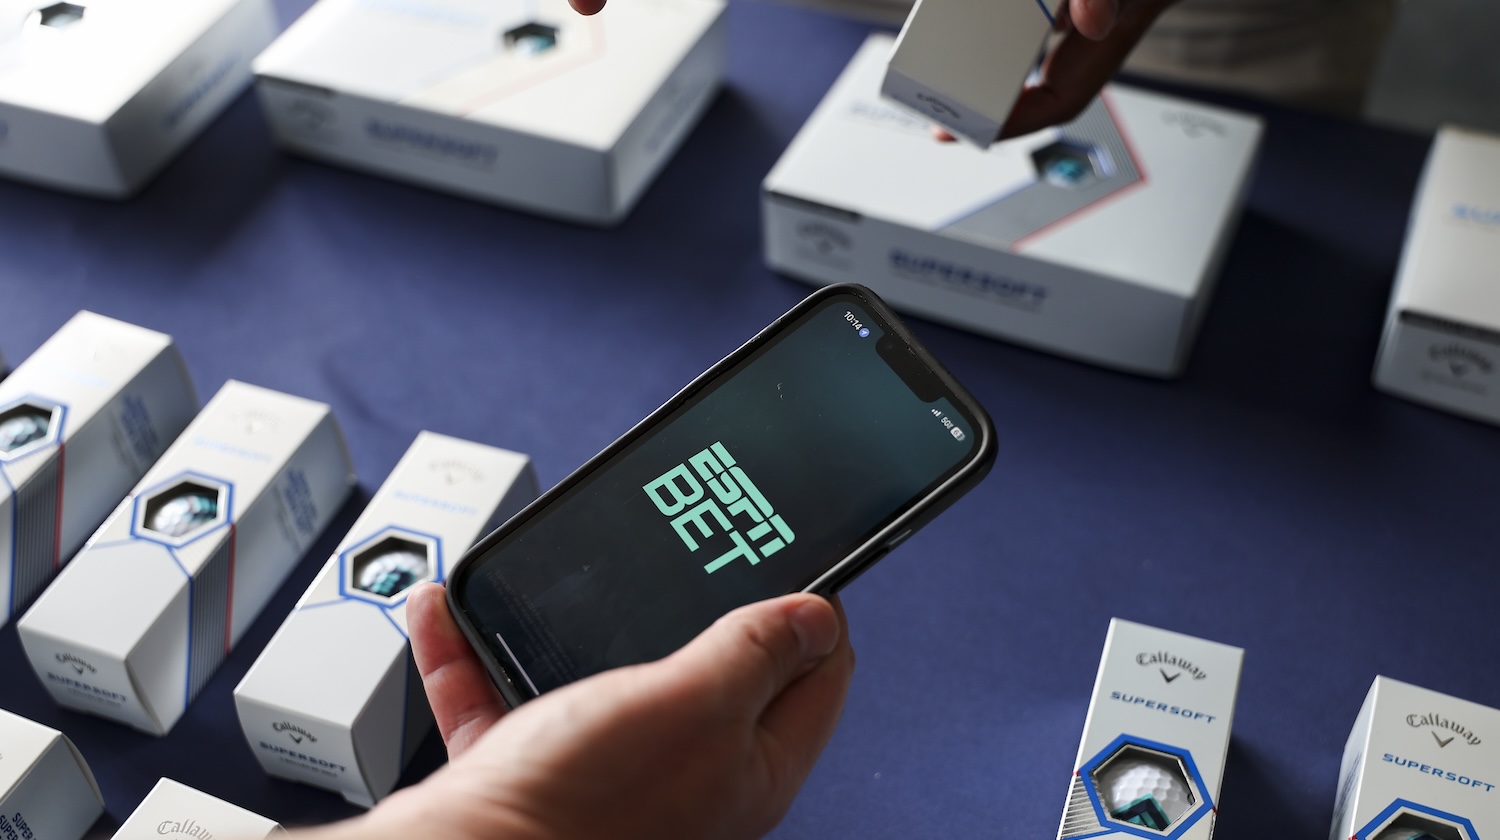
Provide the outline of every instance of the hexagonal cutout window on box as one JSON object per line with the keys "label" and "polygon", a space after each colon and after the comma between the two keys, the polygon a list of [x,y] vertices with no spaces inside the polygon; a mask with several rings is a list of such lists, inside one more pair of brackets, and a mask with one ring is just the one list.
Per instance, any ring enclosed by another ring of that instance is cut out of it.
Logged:
{"label": "hexagonal cutout window on box", "polygon": [[58,2],[41,8],[36,11],[38,25],[59,29],[67,28],[79,22],[83,19],[86,10],[84,6],[72,3]]}
{"label": "hexagonal cutout window on box", "polygon": [[32,452],[53,442],[61,426],[61,407],[30,400],[21,400],[0,411],[0,460],[11,460]]}
{"label": "hexagonal cutout window on box", "polygon": [[181,545],[226,521],[228,517],[228,490],[226,485],[198,477],[186,477],[145,494],[137,501],[136,522],[137,533],[160,541]]}
{"label": "hexagonal cutout window on box", "polygon": [[406,592],[418,583],[436,579],[437,557],[432,540],[394,531],[347,552],[344,561],[344,589],[349,594],[378,603],[391,604],[404,597]]}
{"label": "hexagonal cutout window on box", "polygon": [[1108,175],[1106,163],[1101,151],[1090,144],[1065,141],[1058,141],[1043,147],[1032,153],[1032,160],[1038,174],[1044,182],[1063,189],[1077,189],[1099,180]]}
{"label": "hexagonal cutout window on box", "polygon": [[557,47],[559,28],[538,22],[531,22],[506,31],[502,36],[506,49],[522,55],[539,55]]}
{"label": "hexagonal cutout window on box", "polygon": [[1452,825],[1427,816],[1410,813],[1404,813],[1397,816],[1387,825],[1371,835],[1371,840],[1469,840],[1465,832]]}
{"label": "hexagonal cutout window on box", "polygon": [[1097,766],[1091,773],[1091,780],[1104,810],[1112,820],[1152,830],[1165,832],[1177,825],[1193,811],[1199,799],[1190,775],[1178,756],[1127,743]]}

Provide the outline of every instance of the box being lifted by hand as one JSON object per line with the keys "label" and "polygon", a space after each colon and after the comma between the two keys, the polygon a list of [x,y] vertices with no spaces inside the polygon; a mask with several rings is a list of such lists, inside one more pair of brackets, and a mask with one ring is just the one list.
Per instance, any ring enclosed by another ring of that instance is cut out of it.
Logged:
{"label": "box being lifted by hand", "polygon": [[995,142],[1040,54],[1061,0],[917,0],[891,52],[881,89],[883,95],[944,126],[947,130],[984,148]]}
{"label": "box being lifted by hand", "polygon": [[273,39],[276,23],[268,0],[0,0],[0,174],[40,185],[103,197],[124,198],[136,192],[214,119],[250,83],[250,60]]}
{"label": "box being lifted by hand", "polygon": [[879,87],[890,37],[876,34],[867,40],[762,184],[766,258],[773,268],[817,285],[854,281],[868,285],[898,310],[1106,366],[1153,376],[1175,376],[1184,366],[1212,294],[1220,264],[1235,231],[1262,129],[1255,117],[1119,86],[1108,88],[1076,121],[984,149],[934,140],[930,124],[880,100]]}
{"label": "box being lifted by hand", "polygon": [[278,143],[288,151],[487,201],[576,222],[608,225],[622,220],[707,108],[719,86],[725,59],[723,0],[634,0],[613,4],[595,17],[580,16],[563,0],[320,0],[256,61],[257,88]]}

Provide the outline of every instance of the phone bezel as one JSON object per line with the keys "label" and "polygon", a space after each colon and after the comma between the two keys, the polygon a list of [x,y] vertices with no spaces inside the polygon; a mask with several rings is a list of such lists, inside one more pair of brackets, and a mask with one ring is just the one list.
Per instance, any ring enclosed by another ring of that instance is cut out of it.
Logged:
{"label": "phone bezel", "polygon": [[855,297],[915,354],[948,391],[954,403],[970,416],[978,441],[968,461],[869,538],[836,560],[803,591],[831,596],[980,482],[992,467],[997,448],[992,421],[981,405],[918,340],[901,320],[873,291],[859,284],[835,284],[817,290],[682,388],[679,392],[588,461],[469,549],[447,576],[447,597],[449,609],[471,647],[476,651],[507,704],[512,708],[537,696],[518,661],[502,662],[467,612],[458,594],[477,561],[514,531],[635,442],[725,373],[826,300],[843,295]]}

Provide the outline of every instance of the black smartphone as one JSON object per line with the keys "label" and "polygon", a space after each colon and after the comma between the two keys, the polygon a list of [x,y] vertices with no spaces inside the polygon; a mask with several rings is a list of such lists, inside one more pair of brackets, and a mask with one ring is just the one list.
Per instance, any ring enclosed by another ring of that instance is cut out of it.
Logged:
{"label": "black smartphone", "polygon": [[834,593],[982,479],[994,461],[996,435],[985,411],[868,288],[840,284],[819,290],[698,378],[618,440],[471,549],[451,573],[447,592],[453,614],[511,706],[598,671],[658,659],[681,647],[725,613],[750,602],[794,592]]}

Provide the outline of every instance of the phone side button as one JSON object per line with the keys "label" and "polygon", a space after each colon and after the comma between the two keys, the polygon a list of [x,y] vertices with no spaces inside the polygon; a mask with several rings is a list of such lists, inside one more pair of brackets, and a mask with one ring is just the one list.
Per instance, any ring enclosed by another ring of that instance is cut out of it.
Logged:
{"label": "phone side button", "polygon": [[857,570],[851,575],[836,585],[833,590],[832,594],[842,591],[846,587],[861,576],[887,554],[889,553],[889,549],[883,548],[879,550]]}
{"label": "phone side button", "polygon": [[903,543],[906,539],[912,535],[914,529],[906,529],[886,542],[884,550],[888,552]]}

